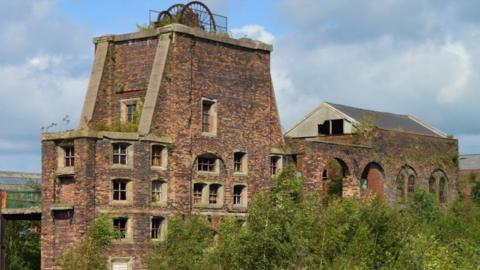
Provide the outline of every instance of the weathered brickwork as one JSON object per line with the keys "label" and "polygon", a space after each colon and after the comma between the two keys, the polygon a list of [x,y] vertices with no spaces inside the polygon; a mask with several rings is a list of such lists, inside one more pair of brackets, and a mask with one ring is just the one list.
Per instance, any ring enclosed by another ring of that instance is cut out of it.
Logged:
{"label": "weathered brickwork", "polygon": [[[128,219],[126,238],[115,241],[106,255],[108,259],[127,258],[133,269],[145,269],[144,253],[151,244],[151,217],[163,217],[165,226],[172,215],[187,216],[194,213],[206,216],[214,227],[224,215],[245,216],[247,201],[259,190],[269,186],[272,181],[270,161],[272,155],[287,158],[291,153],[303,177],[305,189],[322,191],[322,172],[329,160],[336,159],[342,162],[347,171],[343,183],[343,196],[360,196],[363,192],[359,183],[368,164],[373,162],[382,168],[384,183],[376,181],[376,188],[382,190],[387,201],[395,202],[396,178],[402,166],[410,165],[418,176],[417,186],[427,187],[430,174],[437,168],[448,174],[449,202],[455,197],[457,141],[452,140],[378,129],[372,143],[364,145],[351,145],[352,136],[331,137],[328,142],[317,139],[291,139],[282,137],[270,72],[270,46],[247,40],[237,40],[175,26],[156,30],[150,33],[137,33],[105,38],[98,42],[108,42],[108,50],[99,87],[91,99],[95,101],[93,115],[88,116],[87,125],[75,131],[42,135],[42,269],[59,269],[57,261],[65,251],[79,242],[90,221],[101,213],[108,213],[115,217]],[[112,126],[120,121],[123,100],[137,98],[142,102],[154,90],[156,100],[150,108],[140,107],[140,125],[146,127],[146,134],[138,132],[116,132]],[[202,133],[202,122],[205,116],[201,105],[204,98],[215,103],[214,132]],[[212,193],[204,192],[202,203],[194,203],[196,182],[212,188],[219,184],[217,203],[210,203]],[[152,203],[152,183],[155,179],[166,182],[166,201]],[[62,148],[66,145],[73,145],[75,150],[75,163],[72,169],[62,166]],[[167,152],[164,166],[152,166],[152,145],[162,145]],[[210,172],[198,171],[198,156],[215,156],[215,169]],[[114,180],[126,181],[126,200],[114,200]],[[114,144],[125,145],[126,165],[114,164]],[[235,172],[234,152],[245,153],[246,171]],[[242,206],[234,203],[234,185],[245,186]],[[166,44],[168,52],[164,63],[155,63],[162,44]],[[161,80],[159,89],[153,89],[150,84],[157,75]],[[73,176],[73,183],[66,181],[65,187],[59,187],[60,179]],[[144,125],[149,118],[144,116],[151,112],[152,116],[148,125]],[[163,74],[151,74],[153,70],[163,70]],[[164,64],[164,69],[158,69],[158,64]]]}
{"label": "weathered brickwork", "polygon": [[[360,196],[362,192],[360,188],[360,179],[368,173],[366,169],[370,163],[378,164],[383,171],[384,198],[391,203],[398,202],[397,177],[402,167],[407,166],[412,167],[416,174],[415,187],[428,190],[430,177],[434,171],[440,170],[446,174],[448,187],[448,201],[452,202],[457,194],[458,160],[458,149],[457,140],[438,137],[419,135],[405,132],[377,129],[373,141],[364,145],[351,145],[352,136],[344,136],[340,136],[342,143],[335,139],[331,142],[317,139],[308,140],[300,139],[290,139],[286,142],[292,147],[292,154],[297,155],[297,165],[303,176],[305,187],[310,190],[322,190],[322,173],[326,168],[329,161],[333,159],[341,160],[347,169],[347,178],[343,181],[343,196]],[[347,144],[347,137],[350,137],[350,143]]]}

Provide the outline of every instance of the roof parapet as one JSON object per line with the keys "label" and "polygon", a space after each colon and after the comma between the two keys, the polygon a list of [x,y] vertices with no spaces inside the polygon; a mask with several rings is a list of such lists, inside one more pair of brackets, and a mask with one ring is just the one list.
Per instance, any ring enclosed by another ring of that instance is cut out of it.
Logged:
{"label": "roof parapet", "polygon": [[264,43],[260,41],[247,38],[234,39],[225,33],[217,33],[207,32],[199,28],[194,28],[179,24],[169,24],[169,25],[147,31],[143,31],[124,34],[116,35],[106,35],[94,38],[92,43],[96,44],[102,41],[107,41],[118,42],[131,40],[152,38],[167,33],[180,33],[189,35],[203,39],[205,39],[236,46],[242,47],[255,50],[259,50],[271,52],[273,49],[272,45]]}

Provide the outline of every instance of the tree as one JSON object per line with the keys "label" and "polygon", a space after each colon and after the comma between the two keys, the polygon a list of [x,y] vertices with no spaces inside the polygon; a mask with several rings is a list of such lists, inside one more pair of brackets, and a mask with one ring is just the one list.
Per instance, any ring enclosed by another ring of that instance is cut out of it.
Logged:
{"label": "tree", "polygon": [[107,215],[100,215],[91,222],[87,231],[77,248],[67,251],[63,256],[60,263],[61,267],[65,270],[94,270],[107,269],[107,261],[103,254],[110,245],[112,240],[118,236],[118,233],[113,226],[111,217]]}
{"label": "tree", "polygon": [[6,236],[5,240],[6,252],[6,270],[21,270],[40,269],[40,235],[38,231],[40,225],[40,221],[7,220],[6,223]]}

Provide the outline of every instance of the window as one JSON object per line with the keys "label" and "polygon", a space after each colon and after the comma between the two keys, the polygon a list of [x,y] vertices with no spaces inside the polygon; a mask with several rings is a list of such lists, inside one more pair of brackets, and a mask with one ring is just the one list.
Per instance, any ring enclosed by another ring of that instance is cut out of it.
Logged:
{"label": "window", "polygon": [[246,197],[245,193],[246,187],[243,185],[235,185],[233,191],[233,205],[236,206],[245,206]]}
{"label": "window", "polygon": [[415,188],[415,177],[414,175],[410,175],[408,178],[408,194],[412,194],[414,192]]}
{"label": "window", "polygon": [[203,192],[206,185],[202,183],[196,183],[194,184],[193,199],[193,203],[196,204],[201,204],[203,201]]}
{"label": "window", "polygon": [[447,201],[447,194],[448,190],[447,177],[445,173],[441,170],[440,169],[436,169],[431,175],[429,181],[429,190],[437,199],[440,203],[446,203]]}
{"label": "window", "polygon": [[445,177],[441,177],[439,183],[439,201],[440,203],[444,203],[447,201],[446,194],[447,196],[446,185],[446,179]]}
{"label": "window", "polygon": [[332,120],[325,120],[323,124],[319,124],[318,127],[318,134],[329,135],[335,135],[344,134],[344,120],[342,119],[334,119]]}
{"label": "window", "polygon": [[211,184],[209,188],[209,204],[217,204],[219,200],[218,200],[220,185],[215,184]]}
{"label": "window", "polygon": [[155,167],[166,167],[167,150],[165,146],[161,145],[153,145],[152,148],[151,161],[151,165]]}
{"label": "window", "polygon": [[122,100],[120,101],[121,105],[120,112],[120,122],[125,124],[128,123],[134,123],[134,124],[138,123],[140,115],[140,110],[141,102],[140,98],[132,98],[130,99]]}
{"label": "window", "polygon": [[166,202],[166,182],[162,180],[154,180],[156,181],[152,181],[152,201],[153,203],[157,203]]}
{"label": "window", "polygon": [[240,152],[235,152],[234,155],[234,172],[241,173],[243,173],[247,171],[246,153]]}
{"label": "window", "polygon": [[436,194],[436,180],[434,176],[432,175],[429,179],[429,192],[434,193],[432,194]]}
{"label": "window", "polygon": [[162,229],[163,231],[164,218],[162,217],[152,217],[151,222],[151,239],[157,240],[161,240],[163,238]]}
{"label": "window", "polygon": [[126,180],[113,180],[113,191],[112,193],[114,202],[115,201],[126,201],[127,199],[127,187],[128,181]]}
{"label": "window", "polygon": [[193,188],[193,204],[197,206],[212,206],[217,207],[223,205],[223,189],[222,185],[218,184],[194,183]]}
{"label": "window", "polygon": [[215,108],[217,103],[213,100],[206,99],[202,99],[202,132],[209,133],[216,133],[216,112]]}
{"label": "window", "polygon": [[125,239],[127,235],[127,224],[128,220],[129,219],[121,217],[123,218],[117,218],[113,219],[113,225],[116,230],[117,230],[118,234],[118,239]]}
{"label": "window", "polygon": [[134,104],[130,104],[126,105],[127,107],[127,122],[132,123],[137,121],[136,111],[137,109],[137,105],[135,102]]}
{"label": "window", "polygon": [[113,147],[113,164],[117,164],[126,165],[127,163],[127,151],[128,145],[126,144],[114,144]]}
{"label": "window", "polygon": [[198,159],[197,164],[198,162],[198,171],[208,172],[212,172],[216,171],[216,157],[214,156],[209,156],[203,155],[205,156],[199,156]]}
{"label": "window", "polygon": [[73,167],[74,165],[74,158],[75,154],[74,153],[74,147],[72,146],[65,146],[67,147],[63,147],[64,153],[64,166],[67,167]]}
{"label": "window", "polygon": [[405,202],[409,195],[410,195],[414,192],[416,183],[416,177],[417,177],[415,172],[412,167],[407,166],[403,166],[400,171],[397,177],[396,184],[397,188],[397,192],[396,196],[398,201],[401,202]]}
{"label": "window", "polygon": [[270,159],[270,171],[272,176],[276,175],[279,171],[281,167],[281,157],[277,156],[271,156]]}

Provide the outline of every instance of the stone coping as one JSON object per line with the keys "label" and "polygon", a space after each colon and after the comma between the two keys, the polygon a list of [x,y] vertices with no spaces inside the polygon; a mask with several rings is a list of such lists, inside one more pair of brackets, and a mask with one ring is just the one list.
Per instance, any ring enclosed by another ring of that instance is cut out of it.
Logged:
{"label": "stone coping", "polygon": [[42,141],[61,140],[72,139],[84,138],[105,139],[111,139],[133,141],[150,141],[155,142],[166,143],[170,144],[173,142],[169,136],[160,136],[152,134],[149,134],[145,136],[141,136],[135,132],[121,132],[99,131],[75,130],[71,131],[59,132],[54,132],[42,133],[41,137]]}
{"label": "stone coping", "polygon": [[106,35],[94,38],[93,41],[96,44],[100,42],[110,41],[117,42],[139,39],[143,39],[155,37],[165,33],[181,33],[204,39],[212,40],[214,41],[232,45],[257,50],[261,50],[270,52],[273,51],[272,45],[264,43],[260,41],[247,38],[234,39],[226,34],[218,33],[213,33],[207,32],[199,28],[194,28],[175,23],[162,27],[151,30],[117,35]]}
{"label": "stone coping", "polygon": [[29,214],[37,214],[42,212],[40,207],[33,207],[29,208],[7,208],[1,209],[1,214],[4,215],[10,215]]}

